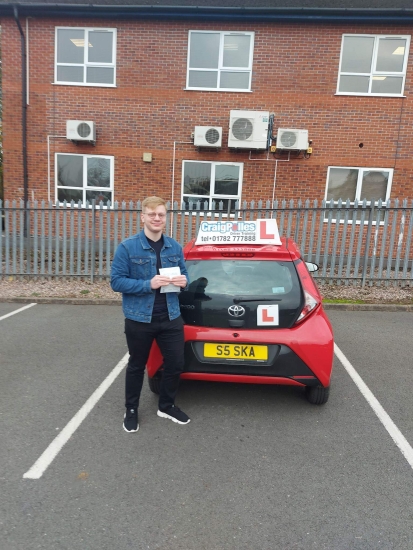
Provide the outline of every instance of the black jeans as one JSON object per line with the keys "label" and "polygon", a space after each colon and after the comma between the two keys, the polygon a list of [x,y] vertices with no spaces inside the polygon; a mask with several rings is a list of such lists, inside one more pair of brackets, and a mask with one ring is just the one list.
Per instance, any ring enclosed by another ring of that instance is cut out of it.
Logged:
{"label": "black jeans", "polygon": [[143,383],[145,368],[152,343],[155,338],[164,359],[164,369],[160,387],[159,409],[164,410],[174,404],[179,384],[180,377],[184,364],[184,344],[183,321],[181,316],[170,322],[168,314],[158,317],[153,317],[151,323],[146,323],[125,319],[125,333],[130,356],[126,370],[125,391],[125,405],[129,408],[138,408],[140,395]]}

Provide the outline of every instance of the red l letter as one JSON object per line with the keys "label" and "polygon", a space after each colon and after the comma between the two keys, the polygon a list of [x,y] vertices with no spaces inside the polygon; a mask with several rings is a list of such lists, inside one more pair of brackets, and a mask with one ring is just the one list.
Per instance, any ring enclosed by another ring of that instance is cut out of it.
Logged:
{"label": "red l letter", "polygon": [[268,314],[268,310],[264,309],[262,311],[263,322],[272,322],[274,321],[274,317],[270,317]]}
{"label": "red l letter", "polygon": [[260,223],[260,238],[263,239],[268,239],[275,238],[275,235],[273,234],[267,234],[266,231],[266,225],[267,225],[265,220],[261,220]]}

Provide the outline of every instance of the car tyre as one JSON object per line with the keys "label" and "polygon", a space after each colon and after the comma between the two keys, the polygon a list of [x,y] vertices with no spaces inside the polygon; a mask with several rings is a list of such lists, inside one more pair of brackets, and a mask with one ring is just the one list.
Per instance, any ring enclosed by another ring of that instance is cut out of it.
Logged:
{"label": "car tyre", "polygon": [[161,377],[157,374],[156,373],[155,377],[151,378],[152,377],[148,377],[148,382],[150,390],[154,393],[159,395],[160,393]]}
{"label": "car tyre", "polygon": [[320,386],[306,386],[305,391],[306,397],[309,402],[313,404],[320,405],[324,404],[328,401],[329,397],[330,387],[325,387],[318,385]]}

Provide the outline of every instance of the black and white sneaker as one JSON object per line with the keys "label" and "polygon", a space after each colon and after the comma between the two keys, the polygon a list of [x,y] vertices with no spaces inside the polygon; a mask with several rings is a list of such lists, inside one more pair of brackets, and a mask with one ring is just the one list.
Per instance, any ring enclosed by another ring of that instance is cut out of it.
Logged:
{"label": "black and white sneaker", "polygon": [[190,418],[182,411],[174,405],[163,411],[159,410],[156,412],[159,417],[170,419],[174,422],[180,424],[187,424],[190,422]]}
{"label": "black and white sneaker", "polygon": [[138,412],[136,408],[128,408],[124,416],[123,427],[124,430],[129,433],[136,432],[139,430],[138,418]]}

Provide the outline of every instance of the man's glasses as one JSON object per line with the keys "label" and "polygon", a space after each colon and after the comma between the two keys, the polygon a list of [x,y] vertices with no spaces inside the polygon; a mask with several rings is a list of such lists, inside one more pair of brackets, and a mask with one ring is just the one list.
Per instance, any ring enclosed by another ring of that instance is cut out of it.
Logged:
{"label": "man's glasses", "polygon": [[160,219],[164,219],[166,216],[166,214],[162,213],[156,213],[150,212],[152,213],[145,213],[143,214],[151,219],[155,219],[157,216]]}

